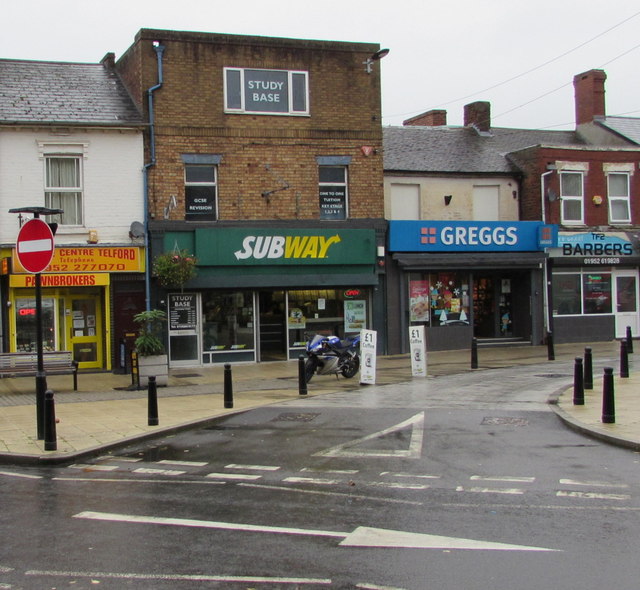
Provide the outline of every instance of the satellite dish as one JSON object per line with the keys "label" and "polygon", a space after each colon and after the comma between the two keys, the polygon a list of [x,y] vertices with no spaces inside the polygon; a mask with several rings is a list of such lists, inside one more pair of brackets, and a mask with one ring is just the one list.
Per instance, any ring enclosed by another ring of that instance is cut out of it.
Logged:
{"label": "satellite dish", "polygon": [[130,239],[136,239],[144,237],[145,233],[144,225],[141,222],[135,221],[131,223],[129,234]]}

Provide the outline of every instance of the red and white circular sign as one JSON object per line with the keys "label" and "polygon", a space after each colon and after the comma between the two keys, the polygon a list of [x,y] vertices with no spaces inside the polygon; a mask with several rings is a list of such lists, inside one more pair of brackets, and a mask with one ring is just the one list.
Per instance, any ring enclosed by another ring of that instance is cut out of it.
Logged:
{"label": "red and white circular sign", "polygon": [[52,260],[54,252],[54,238],[52,230],[47,223],[38,218],[34,218],[26,222],[19,231],[16,243],[16,250],[18,259],[20,263],[28,272],[36,274],[45,270]]}

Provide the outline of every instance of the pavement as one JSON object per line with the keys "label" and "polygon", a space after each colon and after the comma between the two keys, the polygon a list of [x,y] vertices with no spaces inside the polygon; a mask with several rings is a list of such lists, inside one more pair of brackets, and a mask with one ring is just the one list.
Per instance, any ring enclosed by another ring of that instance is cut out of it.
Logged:
{"label": "pavement", "polygon": [[[233,408],[224,407],[224,366],[171,369],[168,386],[158,388],[158,425],[148,426],[148,393],[132,386],[131,376],[104,372],[81,372],[78,377],[78,391],[73,391],[72,375],[47,375],[47,387],[54,392],[56,425],[54,440],[38,440],[35,401],[35,379],[31,377],[0,378],[0,463],[44,465],[77,461],[81,457],[100,455],[131,443],[205,425],[216,418],[263,406],[372,386],[359,384],[358,378],[348,379],[316,375],[308,385],[306,394],[300,395],[297,361],[283,361],[231,365]],[[637,352],[628,354],[629,378],[620,377],[620,341],[590,344],[563,344],[554,346],[554,360],[549,360],[546,346],[479,347],[477,369],[471,369],[471,351],[428,352],[428,378],[475,371],[481,380],[483,370],[539,364],[547,371],[561,371],[567,378],[549,399],[549,406],[568,427],[605,442],[640,451],[640,343],[636,343]],[[594,371],[594,388],[584,392],[585,405],[573,404],[575,358],[584,356],[586,346],[591,347],[594,360],[614,368],[615,423],[606,425],[602,421],[603,378]],[[377,356],[376,386],[407,382],[424,377],[412,377],[409,355]],[[634,355],[638,355],[638,375],[634,370]]]}

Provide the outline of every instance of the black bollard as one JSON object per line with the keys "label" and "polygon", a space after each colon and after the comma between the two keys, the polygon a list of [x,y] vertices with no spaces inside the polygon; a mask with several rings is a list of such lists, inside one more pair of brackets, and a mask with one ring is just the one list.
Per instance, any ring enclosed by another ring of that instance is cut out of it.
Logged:
{"label": "black bollard", "polygon": [[57,451],[56,421],[55,414],[54,395],[52,390],[46,390],[44,400],[44,451]]}
{"label": "black bollard", "polygon": [[550,361],[555,360],[555,355],[553,339],[552,332],[548,331],[547,334],[547,339],[546,337],[547,342],[548,360]]}
{"label": "black bollard", "polygon": [[634,350],[633,349],[633,341],[631,327],[627,325],[626,331],[627,351],[629,354],[633,354]]}
{"label": "black bollard", "polygon": [[148,426],[154,426],[159,425],[158,410],[157,395],[157,391],[156,376],[148,376]]}
{"label": "black bollard", "polygon": [[234,408],[233,399],[233,392],[232,381],[231,364],[224,364],[224,408]]}
{"label": "black bollard", "polygon": [[307,395],[307,385],[305,371],[305,357],[301,354],[298,359],[298,379],[299,395]]}
{"label": "black bollard", "polygon": [[604,368],[603,391],[602,414],[602,423],[612,424],[615,423],[615,410],[613,368],[609,367]]}
{"label": "black bollard", "polygon": [[579,357],[575,357],[574,374],[574,379],[573,402],[574,405],[584,405],[584,381],[583,364],[583,359]]}
{"label": "black bollard", "polygon": [[475,338],[472,338],[471,351],[471,369],[477,369],[478,367],[478,347],[477,338],[473,337]]}
{"label": "black bollard", "polygon": [[628,353],[627,344],[625,340],[622,339],[620,349],[620,378],[629,378],[629,372]]}
{"label": "black bollard", "polygon": [[586,347],[584,357],[584,389],[593,390],[593,373],[592,354],[592,350],[590,347]]}

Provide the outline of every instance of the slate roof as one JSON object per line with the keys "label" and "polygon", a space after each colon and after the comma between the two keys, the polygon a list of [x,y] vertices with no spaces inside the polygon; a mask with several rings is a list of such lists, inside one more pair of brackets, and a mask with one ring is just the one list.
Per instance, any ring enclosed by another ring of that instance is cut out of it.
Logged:
{"label": "slate roof", "polygon": [[636,144],[640,144],[640,118],[610,116],[594,121],[599,125],[610,130],[617,134],[622,136],[626,139]]}
{"label": "slate roof", "polygon": [[0,59],[0,124],[29,124],[40,123],[78,125],[137,126],[145,122],[118,76],[101,64],[90,64],[10,60]]}
{"label": "slate roof", "polygon": [[505,157],[508,153],[531,146],[538,145],[569,146],[573,147],[586,145],[574,131],[530,130],[524,129],[492,128],[490,134],[480,134],[472,127],[419,126],[383,127],[384,155],[384,171],[435,173],[483,173],[508,174],[516,171]]}

